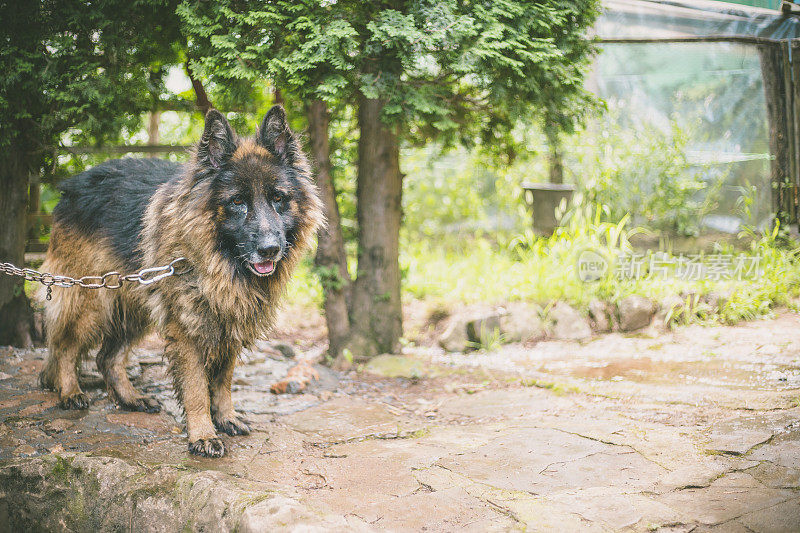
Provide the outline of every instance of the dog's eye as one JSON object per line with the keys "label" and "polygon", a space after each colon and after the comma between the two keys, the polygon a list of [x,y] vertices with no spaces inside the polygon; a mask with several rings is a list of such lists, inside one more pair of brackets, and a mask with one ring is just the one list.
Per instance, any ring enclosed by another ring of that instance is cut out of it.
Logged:
{"label": "dog's eye", "polygon": [[231,202],[233,205],[240,206],[244,204],[244,201],[242,197],[237,196],[232,199]]}
{"label": "dog's eye", "polygon": [[275,191],[272,195],[271,197],[271,201],[275,203],[280,203],[284,201],[285,197],[285,195],[279,191]]}

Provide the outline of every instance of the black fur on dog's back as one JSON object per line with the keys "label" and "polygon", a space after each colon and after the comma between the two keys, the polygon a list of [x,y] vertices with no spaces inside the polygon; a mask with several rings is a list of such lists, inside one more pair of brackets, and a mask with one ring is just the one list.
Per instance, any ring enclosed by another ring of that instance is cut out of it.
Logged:
{"label": "black fur on dog's back", "polygon": [[53,212],[54,223],[83,235],[107,238],[113,250],[124,261],[125,269],[136,270],[143,268],[141,251],[138,247],[145,211],[158,187],[181,173],[183,168],[180,164],[158,159],[141,159],[125,158],[105,162],[62,182],[60,186],[62,197]]}

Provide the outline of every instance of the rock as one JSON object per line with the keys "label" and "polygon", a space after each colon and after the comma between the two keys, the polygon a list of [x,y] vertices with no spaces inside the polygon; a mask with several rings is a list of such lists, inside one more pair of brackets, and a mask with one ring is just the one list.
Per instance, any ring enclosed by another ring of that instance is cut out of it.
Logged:
{"label": "rock", "polygon": [[314,367],[318,374],[318,379],[308,382],[307,391],[315,393],[330,392],[336,391],[339,385],[340,377],[337,372],[321,364],[315,364]]}
{"label": "rock", "polygon": [[446,326],[438,341],[439,345],[447,351],[454,352],[462,352],[481,347],[489,346],[499,342],[524,342],[544,338],[547,333],[547,324],[541,319],[542,309],[536,305],[516,302],[496,310],[475,310],[455,314],[446,319]]}
{"label": "rock", "polygon": [[16,456],[28,456],[36,454],[36,449],[28,444],[24,444],[19,446],[13,451]]}
{"label": "rock", "polygon": [[273,348],[282,354],[286,358],[293,359],[297,357],[297,353],[295,349],[291,345],[284,343],[277,342],[272,344]]}
{"label": "rock", "polygon": [[58,418],[46,423],[44,427],[47,433],[52,433],[56,434],[61,433],[73,427],[75,424],[74,422],[66,419]]}
{"label": "rock", "polygon": [[607,304],[601,300],[593,299],[588,306],[589,314],[593,322],[595,331],[600,332],[610,332],[612,329],[612,313]]}
{"label": "rock", "polygon": [[637,295],[632,295],[621,300],[618,305],[618,309],[621,331],[634,331],[649,325],[655,312],[655,305],[651,299]]}
{"label": "rock", "polygon": [[711,291],[702,297],[701,301],[707,304],[713,312],[717,312],[725,306],[730,299],[730,292],[721,292]]}
{"label": "rock", "polygon": [[440,304],[436,304],[433,308],[429,310],[427,319],[427,323],[435,327],[437,325],[451,316],[450,310]]}
{"label": "rock", "polygon": [[563,340],[582,340],[592,337],[592,330],[586,318],[573,308],[564,302],[557,302],[550,311],[549,317],[553,322],[553,335],[556,339]]}
{"label": "rock", "polygon": [[800,523],[800,507],[792,500],[770,507],[764,508],[745,515],[738,520],[747,528],[745,531],[792,531],[796,529]]}
{"label": "rock", "polygon": [[297,354],[296,350],[290,345],[285,343],[270,341],[263,339],[256,339],[252,352],[254,353],[259,353],[275,359],[292,359],[296,358]]}
{"label": "rock", "polygon": [[542,310],[539,306],[535,305],[520,303],[506,305],[506,313],[501,316],[500,323],[500,329],[504,342],[525,342],[537,340],[544,338],[547,333],[546,323],[541,318]]}
{"label": "rock", "polygon": [[686,300],[677,295],[672,295],[665,298],[659,303],[659,307],[655,317],[655,322],[657,326],[667,328],[674,324],[686,305]]}
{"label": "rock", "polygon": [[449,319],[446,329],[439,339],[439,345],[448,352],[456,352],[465,351],[469,346],[469,340],[467,334],[466,325],[467,321],[465,317],[461,316],[454,316]]}
{"label": "rock", "polygon": [[705,449],[709,452],[714,453],[725,453],[735,455],[744,455],[750,450],[766,442],[773,437],[774,432],[763,429],[750,429],[738,427],[734,431],[730,431],[730,427],[720,432],[712,431],[709,436],[709,442],[705,445]]}
{"label": "rock", "polygon": [[497,313],[491,313],[471,319],[466,323],[466,330],[469,346],[473,348],[486,346],[500,340],[501,328],[501,314]]}
{"label": "rock", "polygon": [[[248,507],[244,511],[237,529],[243,533],[259,533],[265,531],[273,531],[277,528],[292,529],[302,529],[302,522],[307,512],[297,501],[279,495],[275,495]],[[286,524],[292,524],[292,528],[287,528]]]}
{"label": "rock", "polygon": [[[715,304],[710,304],[695,294],[691,294],[681,296],[675,295],[669,296],[660,302],[656,313],[654,322],[657,326],[669,328],[677,322],[689,323],[692,318],[698,317],[704,319],[713,315],[718,309]],[[716,297],[712,297],[713,301],[719,301]]]}
{"label": "rock", "polygon": [[20,459],[0,464],[0,484],[5,492],[0,507],[0,531],[184,531],[308,531],[344,529],[345,523],[343,517],[321,517],[298,501],[275,492],[240,487],[237,479],[222,473],[209,470],[201,471],[168,465],[138,466],[117,458],[78,455],[65,457],[51,456]]}
{"label": "rock", "polygon": [[304,391],[309,383],[319,379],[319,374],[316,368],[310,365],[308,361],[302,360],[288,370],[287,375],[279,381],[271,385],[270,391],[275,394],[298,394]]}

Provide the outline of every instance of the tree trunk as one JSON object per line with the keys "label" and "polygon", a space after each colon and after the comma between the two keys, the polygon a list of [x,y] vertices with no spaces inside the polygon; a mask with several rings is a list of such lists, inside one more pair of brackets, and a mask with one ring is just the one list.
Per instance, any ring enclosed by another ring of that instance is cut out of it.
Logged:
{"label": "tree trunk", "polygon": [[561,142],[558,132],[548,131],[547,135],[547,139],[549,150],[548,165],[549,163],[549,179],[550,183],[563,184],[563,177],[564,173],[563,168],[563,158]]}
{"label": "tree trunk", "polygon": [[352,295],[351,318],[352,328],[357,335],[371,342],[370,349],[364,348],[363,354],[400,351],[399,340],[402,334],[402,315],[400,294],[399,247],[399,233],[401,218],[402,177],[399,166],[399,143],[397,134],[380,120],[385,101],[376,99],[369,99],[362,96],[359,100],[358,118],[360,131],[357,182],[357,217],[359,229],[358,272]]}
{"label": "tree trunk", "polygon": [[329,342],[328,354],[335,358],[340,356],[350,336],[350,322],[348,312],[348,303],[351,285],[335,189],[331,172],[329,137],[329,115],[326,103],[321,100],[314,100],[305,108],[308,121],[311,152],[316,168],[316,181],[323,204],[323,210],[327,220],[327,226],[320,229],[318,235],[318,244],[315,262],[324,292],[324,306]]}
{"label": "tree trunk", "polygon": [[[4,154],[0,162],[0,227],[0,262],[9,262],[21,268],[24,266],[24,255],[27,230],[28,172],[24,162],[24,155],[18,143],[4,149]],[[22,347],[32,347],[32,336],[33,318],[30,303],[24,292],[24,285],[21,277],[13,277],[0,273],[0,345],[12,345]]]}

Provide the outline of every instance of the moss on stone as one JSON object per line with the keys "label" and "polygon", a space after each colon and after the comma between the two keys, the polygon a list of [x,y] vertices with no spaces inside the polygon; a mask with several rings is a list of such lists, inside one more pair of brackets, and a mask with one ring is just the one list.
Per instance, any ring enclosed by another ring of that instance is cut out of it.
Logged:
{"label": "moss on stone", "polygon": [[55,455],[55,460],[50,472],[51,477],[58,482],[66,484],[69,480],[72,473],[71,459],[70,459]]}

